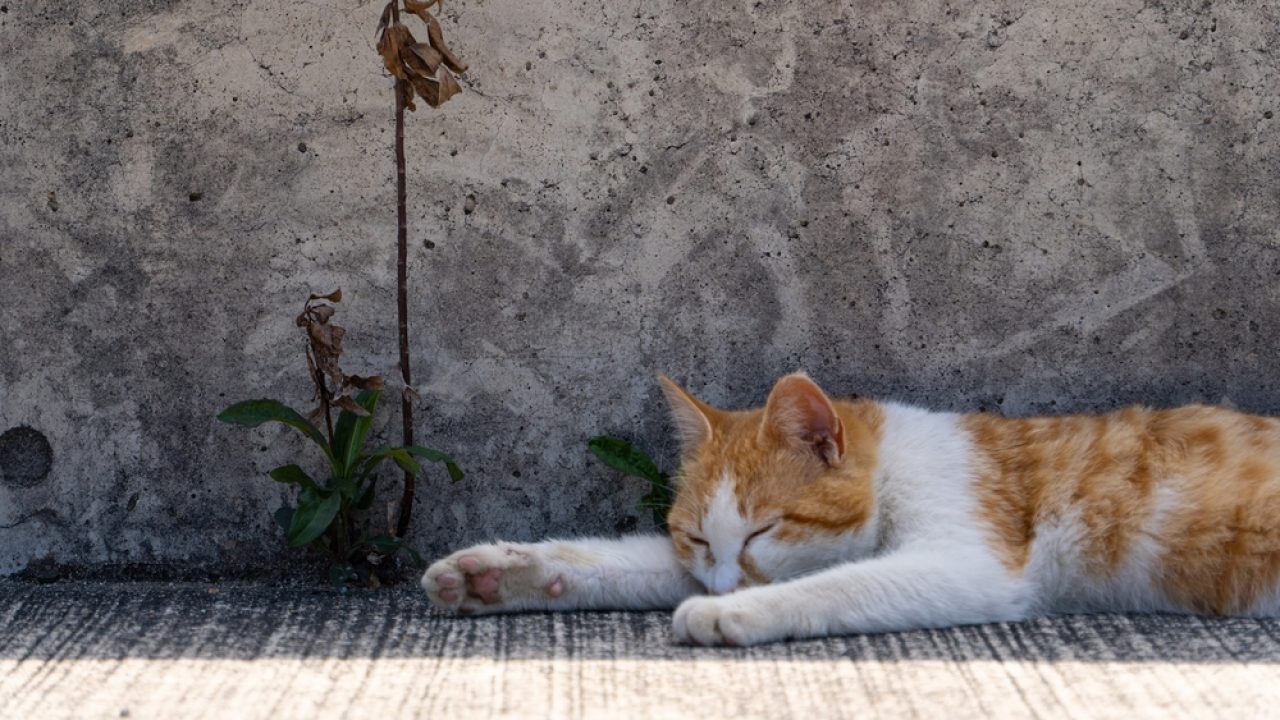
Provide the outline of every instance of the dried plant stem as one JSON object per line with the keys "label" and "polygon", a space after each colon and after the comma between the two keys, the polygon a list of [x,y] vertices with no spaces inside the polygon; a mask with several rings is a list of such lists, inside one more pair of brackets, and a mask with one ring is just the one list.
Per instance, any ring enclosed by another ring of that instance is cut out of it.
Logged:
{"label": "dried plant stem", "polygon": [[334,433],[330,406],[327,398],[322,397],[322,401],[323,412],[326,423],[327,439],[332,447],[334,440]]}
{"label": "dried plant stem", "polygon": [[[377,49],[388,72],[396,78],[395,143],[397,178],[398,248],[397,261],[397,293],[400,369],[404,385],[402,400],[403,445],[413,445],[412,400],[416,395],[412,387],[407,314],[407,236],[406,167],[404,144],[405,110],[415,111],[414,97],[418,96],[431,107],[436,108],[461,91],[453,73],[466,73],[467,67],[445,44],[439,22],[427,11],[433,6],[439,7],[439,0],[389,0],[380,17],[377,32]],[[404,538],[409,528],[415,491],[413,476],[406,472],[395,534]],[[420,18],[427,28],[427,38],[420,43],[401,22],[401,10]]]}
{"label": "dried plant stem", "polygon": [[306,350],[312,374],[312,380],[316,387],[320,402],[320,411],[325,421],[326,438],[332,447],[334,440],[334,434],[330,403],[326,380],[323,372],[314,358],[314,354],[309,346]]}
{"label": "dried plant stem", "polygon": [[[400,368],[405,388],[402,394],[402,446],[413,445],[413,428],[412,409],[409,390],[412,386],[408,328],[407,291],[407,209],[406,164],[404,145],[405,88],[401,87],[406,81],[402,79],[396,79],[395,147],[397,178],[397,213],[398,217],[397,252],[397,291],[399,356]],[[406,470],[404,474],[403,489],[395,535],[403,538],[407,533],[410,522],[415,489],[415,477]],[[392,15],[395,23],[399,22],[398,0],[392,3]]]}

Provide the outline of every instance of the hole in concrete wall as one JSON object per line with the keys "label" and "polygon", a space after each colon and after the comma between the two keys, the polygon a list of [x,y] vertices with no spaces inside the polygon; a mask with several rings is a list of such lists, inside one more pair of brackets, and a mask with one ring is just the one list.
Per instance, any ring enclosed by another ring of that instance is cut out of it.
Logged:
{"label": "hole in concrete wall", "polygon": [[25,426],[19,426],[0,434],[0,481],[12,486],[29,487],[39,484],[48,474],[52,463],[52,449],[46,437],[35,429]]}

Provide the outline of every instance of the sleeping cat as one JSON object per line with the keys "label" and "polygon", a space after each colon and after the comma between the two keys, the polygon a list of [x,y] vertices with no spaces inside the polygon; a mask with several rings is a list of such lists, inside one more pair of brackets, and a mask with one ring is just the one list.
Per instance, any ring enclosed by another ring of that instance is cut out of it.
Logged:
{"label": "sleeping cat", "polygon": [[746,645],[783,639],[1016,620],[1049,613],[1097,610],[1194,612],[1221,615],[1280,615],[1280,421],[1197,405],[1167,411],[1133,407],[1103,415],[1008,419],[987,414],[958,415],[870,401],[833,401],[808,377],[799,372],[778,380],[762,409],[728,412],[709,407],[664,377],[660,378],[681,438],[682,467],[669,522],[671,535],[488,544],[461,550],[429,567],[421,582],[434,604],[457,613],[587,609],[673,609],[676,640],[706,645]]}

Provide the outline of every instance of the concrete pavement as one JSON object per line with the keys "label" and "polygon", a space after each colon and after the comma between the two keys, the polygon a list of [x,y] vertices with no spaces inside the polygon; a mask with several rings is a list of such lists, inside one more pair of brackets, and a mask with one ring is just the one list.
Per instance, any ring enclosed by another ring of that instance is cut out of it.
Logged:
{"label": "concrete pavement", "polygon": [[410,587],[342,596],[311,586],[275,587],[242,584],[68,583],[45,585],[0,582],[0,718],[91,718],[538,717],[561,718],[1000,717],[1179,718],[1264,716],[1280,705],[1280,621],[1109,615],[777,644],[749,649],[705,649],[672,646],[668,613],[533,614],[475,619],[453,619],[434,613]]}

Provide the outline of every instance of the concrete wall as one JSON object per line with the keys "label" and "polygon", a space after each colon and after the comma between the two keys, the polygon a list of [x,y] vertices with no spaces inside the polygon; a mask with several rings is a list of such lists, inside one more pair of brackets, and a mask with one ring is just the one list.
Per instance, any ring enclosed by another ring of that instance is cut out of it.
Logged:
{"label": "concrete wall", "polygon": [[[472,66],[469,90],[442,109],[409,117],[412,315],[422,441],[453,453],[470,473],[459,486],[432,474],[415,515],[415,542],[428,553],[488,537],[623,531],[650,526],[631,507],[644,488],[605,471],[584,452],[585,439],[601,431],[632,438],[670,463],[674,452],[653,374],[663,369],[716,405],[758,404],[776,375],[803,366],[833,392],[896,397],[940,408],[1049,412],[1206,400],[1280,411],[1280,98],[1280,11],[1272,1],[962,2],[452,0],[442,16],[453,46]],[[0,572],[55,572],[66,566],[236,573],[290,566],[268,514],[287,494],[262,474],[302,448],[284,431],[249,432],[216,424],[213,415],[232,400],[271,394],[305,406],[308,391],[295,316],[308,290],[344,289],[349,371],[393,373],[395,360],[391,90],[371,43],[380,6],[353,2],[0,0],[0,459]]]}

